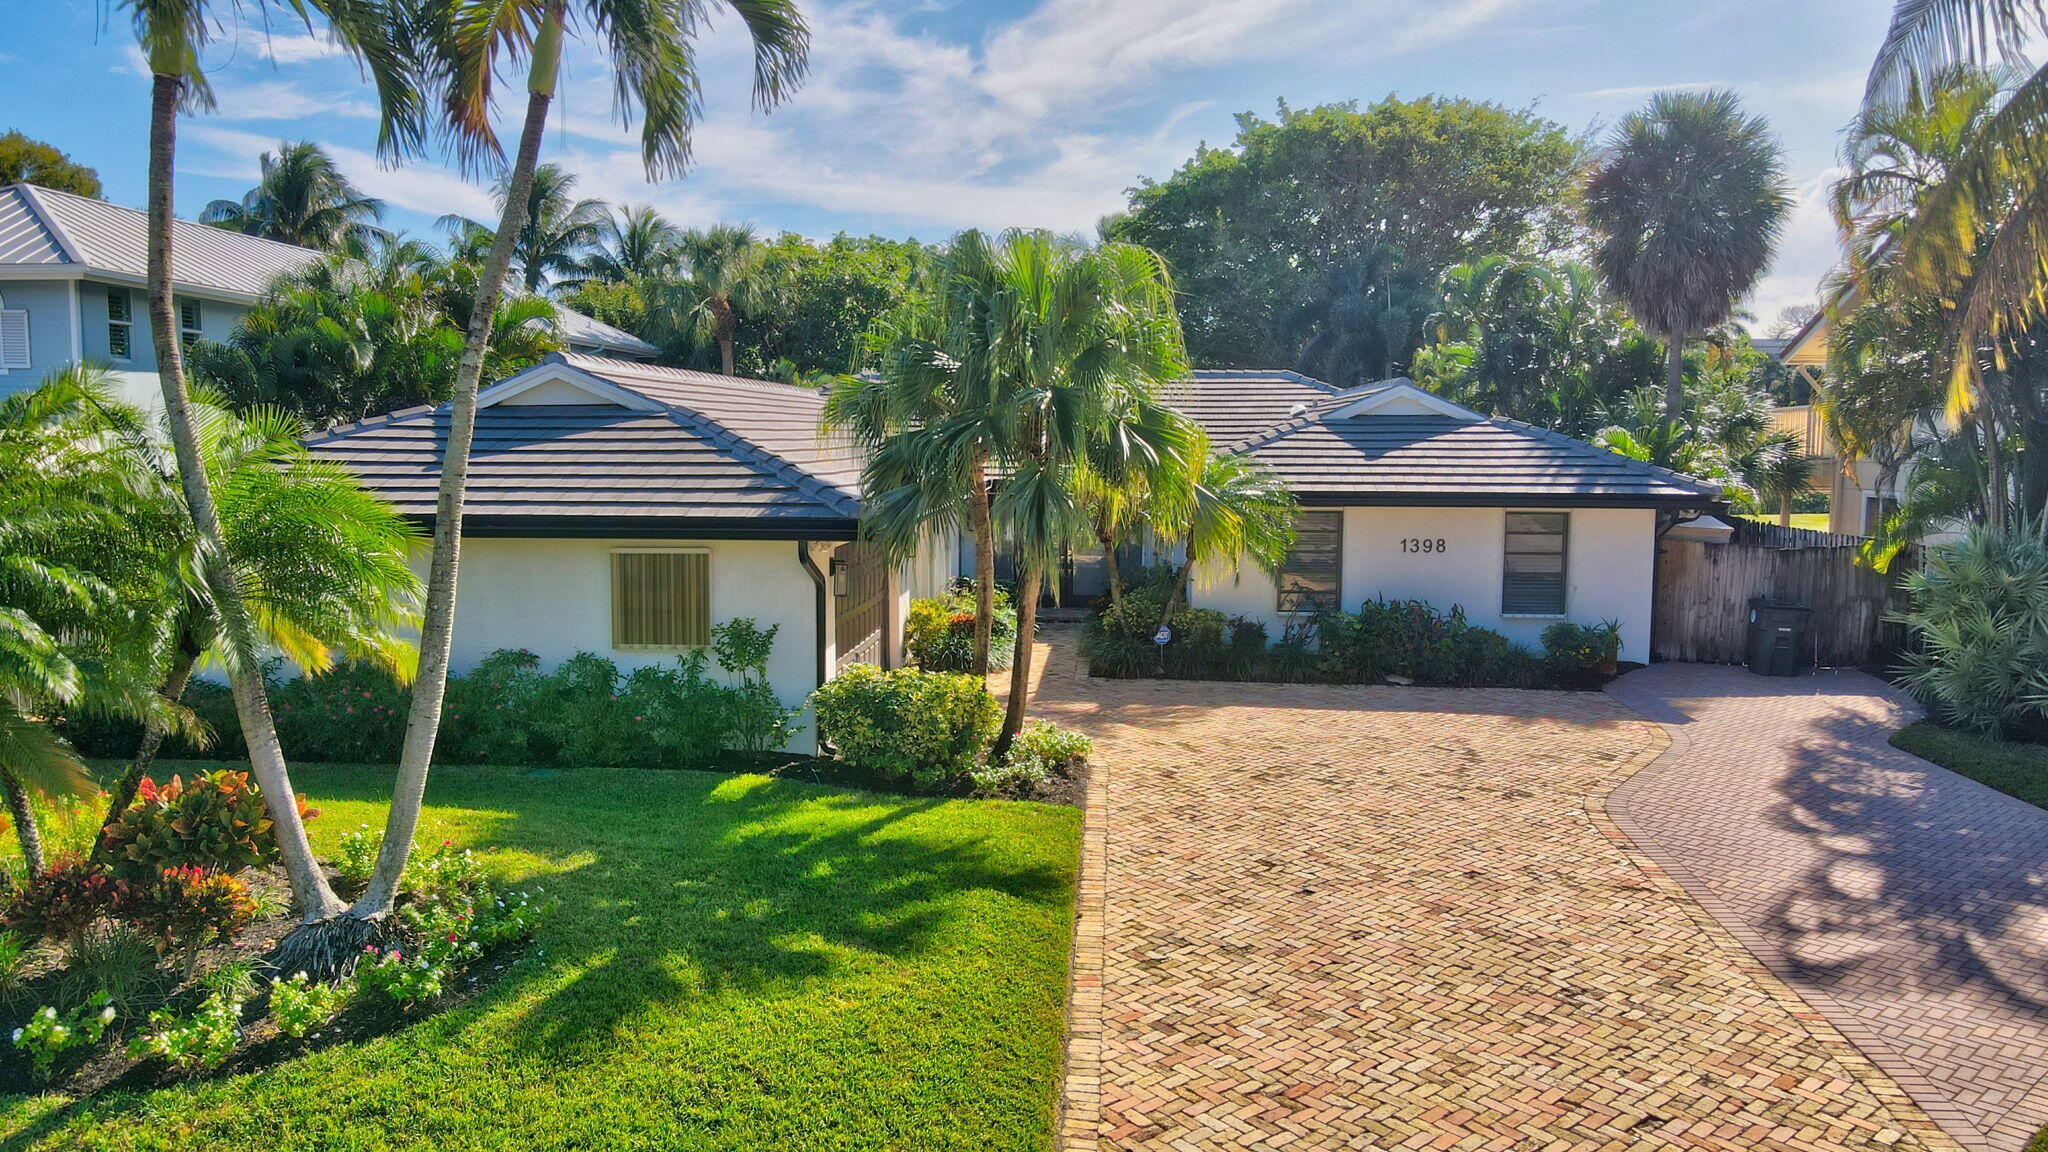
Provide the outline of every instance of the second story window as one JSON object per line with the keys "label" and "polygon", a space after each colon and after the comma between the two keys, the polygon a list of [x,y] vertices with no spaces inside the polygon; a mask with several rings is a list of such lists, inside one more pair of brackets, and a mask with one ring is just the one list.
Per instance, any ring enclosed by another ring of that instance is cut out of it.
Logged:
{"label": "second story window", "polygon": [[108,355],[117,360],[129,360],[132,356],[133,320],[130,292],[124,288],[108,288],[107,293],[108,333]]}
{"label": "second story window", "polygon": [[196,301],[179,301],[178,309],[181,348],[189,352],[194,344],[203,338],[201,304]]}

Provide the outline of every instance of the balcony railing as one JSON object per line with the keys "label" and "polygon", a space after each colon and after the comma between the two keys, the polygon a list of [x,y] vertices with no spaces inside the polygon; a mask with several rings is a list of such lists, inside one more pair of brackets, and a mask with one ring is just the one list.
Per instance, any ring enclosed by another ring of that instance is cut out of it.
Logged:
{"label": "balcony railing", "polygon": [[1772,431],[1777,432],[1788,432],[1797,437],[1806,455],[1813,458],[1832,458],[1837,455],[1836,448],[1820,412],[1812,405],[1776,407],[1772,413]]}

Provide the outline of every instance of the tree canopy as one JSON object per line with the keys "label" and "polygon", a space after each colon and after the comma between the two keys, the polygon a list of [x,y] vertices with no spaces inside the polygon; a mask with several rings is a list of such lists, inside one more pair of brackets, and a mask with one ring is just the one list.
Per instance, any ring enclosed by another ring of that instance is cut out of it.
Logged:
{"label": "tree canopy", "polygon": [[[1317,348],[1318,370],[1342,383],[1406,365],[1428,313],[1427,292],[1445,268],[1491,254],[1530,255],[1561,249],[1576,235],[1572,212],[1583,162],[1583,143],[1560,125],[1525,110],[1435,95],[1406,101],[1391,96],[1363,108],[1350,102],[1297,110],[1282,104],[1274,120],[1241,113],[1236,140],[1224,148],[1204,147],[1166,181],[1145,181],[1131,191],[1129,211],[1104,222],[1107,236],[1148,246],[1165,257],[1175,274],[1191,355],[1197,364],[1225,366],[1296,364]],[[1341,336],[1370,326],[1379,334],[1344,351]]]}
{"label": "tree canopy", "polygon": [[16,129],[0,135],[0,185],[24,182],[58,190],[96,198],[102,195],[102,185],[97,172],[92,168],[73,161],[67,154],[50,144],[31,138]]}

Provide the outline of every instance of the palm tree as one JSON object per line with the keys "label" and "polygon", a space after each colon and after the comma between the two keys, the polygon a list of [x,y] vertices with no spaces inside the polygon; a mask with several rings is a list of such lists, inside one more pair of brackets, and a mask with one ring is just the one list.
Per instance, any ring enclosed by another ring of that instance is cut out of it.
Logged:
{"label": "palm tree", "polygon": [[1779,148],[1764,119],[1744,115],[1738,96],[1729,90],[1661,93],[1620,123],[1586,191],[1586,216],[1596,236],[1592,261],[1611,290],[1644,329],[1667,344],[1664,412],[1674,421],[1684,412],[1684,346],[1686,341],[1726,321],[1763,272],[1793,206]]}
{"label": "palm tree", "polygon": [[1268,572],[1278,572],[1295,541],[1296,502],[1282,481],[1261,463],[1239,455],[1206,453],[1198,478],[1180,507],[1154,519],[1155,526],[1163,527],[1162,543],[1179,542],[1184,555],[1162,609],[1160,627],[1170,624],[1177,602],[1184,597],[1192,574],[1202,565],[1234,564],[1242,557],[1250,559]]}
{"label": "palm tree", "polygon": [[[204,50],[224,22],[207,0],[121,0],[131,14],[139,46],[152,77],[147,190],[148,310],[165,412],[189,516],[206,562],[203,576],[221,624],[221,648],[254,773],[264,795],[297,910],[307,923],[328,919],[346,909],[320,871],[307,840],[270,711],[258,661],[258,633],[235,574],[222,560],[228,553],[215,496],[204,463],[196,417],[190,404],[174,306],[171,269],[176,127],[178,113],[211,107],[211,91],[200,65]],[[408,65],[410,53],[395,38],[410,22],[383,0],[244,0],[241,9],[274,7],[311,27],[317,12],[332,40],[367,66],[379,93],[380,151],[396,156],[418,147],[423,140],[425,103]],[[360,947],[361,936],[346,943],[350,956]]]}
{"label": "palm tree", "polygon": [[[458,152],[472,163],[501,154],[493,123],[496,78],[524,56],[527,97],[517,149],[502,183],[501,216],[481,272],[455,381],[440,476],[417,677],[382,847],[370,884],[352,909],[352,919],[378,918],[389,911],[414,835],[440,720],[451,653],[463,510],[480,380],[516,238],[523,231],[542,138],[558,79],[563,40],[586,31],[602,39],[617,75],[615,96],[620,114],[641,113],[643,161],[650,177],[679,173],[686,167],[699,98],[693,41],[709,5],[671,0],[578,0],[573,9],[568,0],[448,0],[432,7],[421,31],[426,86],[440,100]],[[780,102],[802,79],[808,62],[808,30],[792,0],[723,0],[749,32],[754,56],[754,103],[763,109]]]}
{"label": "palm tree", "polygon": [[190,717],[149,692],[153,669],[159,665],[167,631],[147,607],[166,590],[161,572],[148,563],[149,540],[167,527],[167,518],[107,442],[124,431],[124,413],[110,404],[111,386],[106,371],[72,365],[33,391],[0,400],[0,781],[28,869],[40,872],[44,863],[31,792],[85,794],[93,790],[82,763],[48,724],[55,714],[81,711],[129,717],[165,727]]}
{"label": "palm tree", "polygon": [[596,250],[584,260],[575,279],[562,281],[567,284],[579,284],[594,281],[642,281],[666,274],[676,266],[682,233],[652,206],[624,205],[599,220]]}
{"label": "palm tree", "polygon": [[[418,622],[416,609],[421,583],[406,562],[420,531],[340,467],[314,458],[299,441],[304,429],[295,418],[276,408],[234,412],[203,396],[198,399],[203,458],[216,493],[231,565],[241,580],[245,602],[267,646],[288,658],[307,676],[331,670],[338,655],[384,669],[402,679],[410,676],[417,656],[407,637]],[[178,505],[174,465],[156,436],[129,434],[120,441],[138,479],[133,484],[173,507],[163,519],[170,529],[148,538],[169,595],[153,614],[174,639],[159,695],[174,706],[181,700],[195,666],[207,656],[220,657],[221,624],[205,584],[180,577],[198,568],[197,544]],[[166,735],[166,724],[149,723],[131,764],[112,790],[108,824],[127,808]]]}
{"label": "palm tree", "polygon": [[734,373],[734,345],[740,316],[768,309],[778,276],[750,226],[720,224],[707,229],[692,229],[681,234],[676,245],[676,275],[657,284],[653,293],[656,307],[668,313],[672,327],[693,329],[701,340],[711,340],[719,350],[720,371],[728,376]]}
{"label": "palm tree", "polygon": [[[545,163],[534,169],[526,194],[526,207],[513,251],[523,287],[528,294],[542,294],[554,277],[581,272],[584,254],[603,241],[609,206],[603,200],[572,197],[579,178],[556,163]],[[487,224],[456,215],[446,215],[438,223],[453,233],[456,248],[470,251],[487,248],[496,234]],[[502,211],[509,191],[509,176],[500,180],[493,193]]]}
{"label": "palm tree", "polygon": [[383,202],[364,195],[344,176],[324,150],[311,141],[282,142],[276,155],[265,151],[260,157],[260,181],[238,201],[217,198],[202,210],[199,221],[233,231],[286,243],[332,251],[344,248],[363,252],[374,241],[388,234],[374,223],[382,218]]}

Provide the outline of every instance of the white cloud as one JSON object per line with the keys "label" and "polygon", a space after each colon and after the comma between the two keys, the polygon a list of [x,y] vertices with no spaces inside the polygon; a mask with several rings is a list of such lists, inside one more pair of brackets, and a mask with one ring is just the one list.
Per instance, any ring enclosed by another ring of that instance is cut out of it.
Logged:
{"label": "white cloud", "polygon": [[1663,92],[1700,91],[1732,85],[1720,82],[1675,82],[1669,83],[1604,88],[1574,93],[1575,98],[1591,100],[1638,99]]}
{"label": "white cloud", "polygon": [[370,119],[376,115],[375,109],[361,99],[309,90],[284,79],[267,79],[245,84],[215,83],[219,118],[230,122],[290,120],[335,116]]}
{"label": "white cloud", "polygon": [[[487,219],[495,210],[488,192],[449,169],[423,163],[394,168],[385,166],[370,152],[325,141],[319,141],[345,175],[365,193],[395,206],[434,216],[452,212]],[[274,151],[279,141],[268,135],[201,123],[186,128],[183,135],[204,145],[210,152],[192,162],[182,162],[181,168],[194,174],[254,180],[259,172],[257,157],[264,151]]]}
{"label": "white cloud", "polygon": [[1778,246],[1771,268],[1756,288],[1745,307],[1765,326],[1786,306],[1815,303],[1822,279],[1835,267],[1840,255],[1839,235],[1829,206],[1829,193],[1833,183],[1847,173],[1840,167],[1828,169],[1797,187],[1797,203]]}

